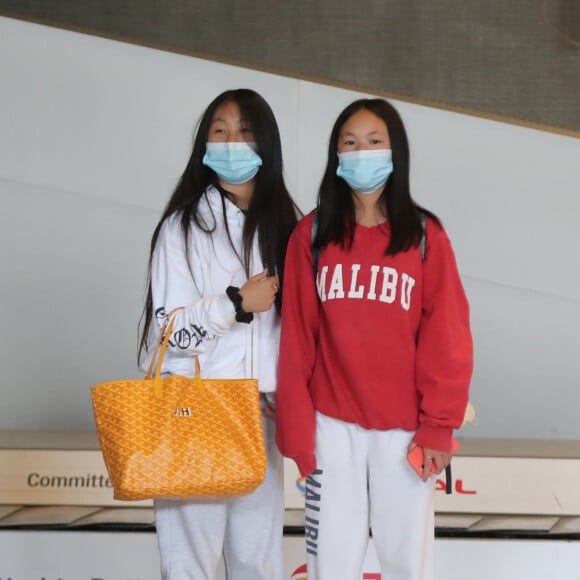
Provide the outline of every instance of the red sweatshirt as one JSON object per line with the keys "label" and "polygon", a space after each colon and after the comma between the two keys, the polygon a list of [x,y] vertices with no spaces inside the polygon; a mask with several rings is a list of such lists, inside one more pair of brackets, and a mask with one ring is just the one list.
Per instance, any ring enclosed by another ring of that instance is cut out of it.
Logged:
{"label": "red sweatshirt", "polygon": [[467,402],[473,362],[468,303],[459,276],[453,251],[445,231],[435,221],[427,220],[425,259],[418,246],[390,257],[383,254],[391,236],[388,223],[369,228],[357,224],[352,248],[346,251],[336,244],[330,244],[321,250],[315,284],[311,246],[312,213],[301,221],[290,239],[286,259],[277,396],[277,441],[282,454],[295,460],[302,475],[306,476],[316,468],[315,449],[315,411],[369,429],[387,430],[396,428],[416,432],[413,439],[419,446],[445,451],[450,451],[452,430],[461,426]]}

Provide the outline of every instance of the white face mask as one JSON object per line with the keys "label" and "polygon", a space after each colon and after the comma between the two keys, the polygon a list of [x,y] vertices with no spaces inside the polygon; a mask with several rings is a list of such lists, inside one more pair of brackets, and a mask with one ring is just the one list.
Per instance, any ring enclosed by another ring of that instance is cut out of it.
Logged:
{"label": "white face mask", "polygon": [[343,178],[353,190],[361,193],[368,194],[381,189],[386,183],[393,170],[392,153],[391,149],[368,149],[364,150],[350,151],[337,154],[340,161],[335,175]]}
{"label": "white face mask", "polygon": [[206,142],[206,152],[203,158],[202,163],[212,169],[217,174],[219,178],[228,183],[238,185],[250,181],[257,173],[262,164],[262,160],[255,150],[255,143],[240,142]]}

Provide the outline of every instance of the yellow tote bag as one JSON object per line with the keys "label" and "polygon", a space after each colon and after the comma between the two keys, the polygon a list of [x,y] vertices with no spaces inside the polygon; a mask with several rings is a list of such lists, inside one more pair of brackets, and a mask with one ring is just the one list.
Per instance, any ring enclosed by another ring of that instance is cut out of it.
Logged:
{"label": "yellow tote bag", "polygon": [[[196,497],[200,498],[232,496],[250,493],[264,481],[266,468],[266,457],[258,385],[256,379],[201,379],[198,358],[195,356],[195,378],[173,375],[161,379],[160,373],[162,362],[173,328],[172,320],[161,330],[147,375],[144,379],[108,382],[92,386],[92,397],[96,426],[104,459],[114,490],[114,498],[120,500]],[[150,376],[156,359],[155,374]]]}

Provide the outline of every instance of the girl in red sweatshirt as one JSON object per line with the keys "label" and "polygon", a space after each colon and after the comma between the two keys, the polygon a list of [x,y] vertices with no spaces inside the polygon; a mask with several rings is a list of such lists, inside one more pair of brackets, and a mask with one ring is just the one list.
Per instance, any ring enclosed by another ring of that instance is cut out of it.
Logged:
{"label": "girl in red sweatshirt", "polygon": [[[309,580],[359,580],[371,528],[383,580],[429,580],[433,578],[434,513],[432,463],[439,474],[450,462],[453,430],[461,425],[468,399],[473,362],[468,305],[448,238],[437,216],[413,203],[409,186],[409,149],[405,128],[397,111],[384,99],[364,99],[353,102],[337,118],[330,137],[327,165],[319,191],[317,210],[302,220],[289,241],[285,270],[283,317],[277,392],[277,442],[283,454],[295,460],[306,481],[306,538]],[[424,451],[424,478],[418,477],[406,460],[408,452],[418,445]]]}

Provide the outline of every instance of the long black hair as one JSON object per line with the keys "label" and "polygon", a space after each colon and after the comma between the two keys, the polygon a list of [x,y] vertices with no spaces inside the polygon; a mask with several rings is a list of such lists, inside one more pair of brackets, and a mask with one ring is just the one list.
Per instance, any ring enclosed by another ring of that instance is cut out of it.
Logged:
{"label": "long black hair", "polygon": [[[192,153],[175,189],[152,236],[150,251],[146,300],[141,320],[141,338],[139,344],[139,358],[146,347],[153,314],[151,279],[151,261],[162,225],[173,214],[179,213],[183,238],[187,257],[192,222],[203,231],[211,235],[217,223],[209,224],[198,215],[198,204],[211,184],[222,194],[222,208],[227,233],[232,247],[238,256],[248,277],[249,271],[252,242],[257,232],[261,259],[271,275],[277,273],[282,288],[283,265],[288,240],[297,222],[298,210],[286,187],[283,176],[283,164],[280,135],[274,114],[266,101],[255,91],[248,89],[237,89],[223,92],[211,102],[201,117],[195,134]],[[223,105],[232,102],[238,105],[241,116],[249,125],[254,135],[257,152],[262,158],[262,165],[255,177],[254,189],[246,215],[242,237],[242,255],[239,254],[232,241],[225,216],[226,208],[226,197],[233,199],[229,193],[219,186],[217,174],[202,162],[206,149],[209,132],[216,110]],[[280,313],[282,294],[280,290],[276,296],[276,308]]]}
{"label": "long black hair", "polygon": [[385,122],[391,142],[393,170],[377,202],[380,206],[385,208],[390,225],[391,237],[385,251],[386,255],[392,255],[418,245],[423,234],[420,213],[424,213],[439,223],[439,219],[434,214],[415,203],[411,197],[409,177],[410,165],[408,138],[400,115],[390,103],[383,99],[360,99],[347,106],[339,115],[333,127],[329,141],[327,165],[319,189],[317,206],[318,218],[318,227],[314,247],[320,248],[334,241],[347,249],[352,246],[355,222],[355,206],[351,189],[344,179],[336,175],[338,164],[338,141],[342,127],[358,111],[366,109]]}

